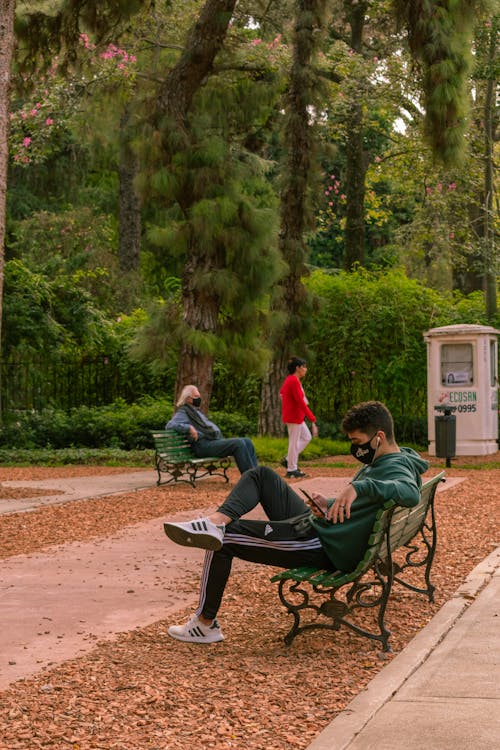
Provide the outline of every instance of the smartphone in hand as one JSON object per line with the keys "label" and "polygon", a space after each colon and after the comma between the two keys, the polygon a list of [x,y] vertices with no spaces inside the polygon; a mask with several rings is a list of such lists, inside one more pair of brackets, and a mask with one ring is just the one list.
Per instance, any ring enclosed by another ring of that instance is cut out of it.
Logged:
{"label": "smartphone in hand", "polygon": [[320,506],[316,500],[305,490],[303,488],[299,488],[300,490],[313,505],[319,510],[322,515],[326,518],[327,512],[327,510]]}

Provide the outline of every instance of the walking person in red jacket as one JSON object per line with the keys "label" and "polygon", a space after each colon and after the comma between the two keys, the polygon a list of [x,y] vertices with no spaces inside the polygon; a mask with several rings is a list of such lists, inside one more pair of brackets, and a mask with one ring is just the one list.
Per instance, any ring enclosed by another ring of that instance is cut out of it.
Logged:
{"label": "walking person in red jacket", "polygon": [[[318,433],[315,416],[309,408],[307,399],[301,382],[307,372],[306,362],[303,358],[294,357],[289,360],[287,367],[289,374],[286,378],[280,390],[280,394],[282,401],[282,420],[287,425],[288,439],[288,453],[286,458],[287,478],[298,478],[306,476],[298,467],[298,456],[305,448],[313,437],[317,437]],[[306,418],[311,422],[312,435],[304,419]]]}

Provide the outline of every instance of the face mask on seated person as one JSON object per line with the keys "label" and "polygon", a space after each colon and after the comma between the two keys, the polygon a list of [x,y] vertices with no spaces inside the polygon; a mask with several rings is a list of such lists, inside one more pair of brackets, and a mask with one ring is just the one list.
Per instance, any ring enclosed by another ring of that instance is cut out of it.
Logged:
{"label": "face mask on seated person", "polygon": [[380,438],[377,439],[377,447],[375,448],[371,447],[371,442],[377,433],[373,433],[375,434],[366,442],[362,444],[351,444],[350,451],[352,456],[362,463],[368,465],[372,463],[376,453],[380,444]]}
{"label": "face mask on seated person", "polygon": [[201,403],[201,397],[193,397],[192,400],[192,405],[198,408],[200,407]]}

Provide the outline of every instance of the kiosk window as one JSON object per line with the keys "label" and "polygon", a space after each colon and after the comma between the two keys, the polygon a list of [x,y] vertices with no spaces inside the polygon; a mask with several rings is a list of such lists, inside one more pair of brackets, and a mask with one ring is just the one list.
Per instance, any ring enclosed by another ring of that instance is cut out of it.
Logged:
{"label": "kiosk window", "polygon": [[467,386],[473,384],[473,351],[472,344],[465,343],[455,344],[443,344],[441,347],[441,381],[443,385],[450,386]]}

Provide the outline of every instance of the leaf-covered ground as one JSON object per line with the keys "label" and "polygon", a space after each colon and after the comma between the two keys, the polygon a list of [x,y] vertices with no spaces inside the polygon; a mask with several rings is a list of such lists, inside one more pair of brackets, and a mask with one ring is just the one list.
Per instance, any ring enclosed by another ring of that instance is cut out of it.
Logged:
{"label": "leaf-covered ground", "polygon": [[[268,582],[273,569],[257,566],[236,572],[229,582],[220,617],[227,641],[209,646],[195,646],[174,641],[165,633],[169,622],[164,621],[120,635],[113,641],[99,642],[93,652],[16,683],[0,694],[0,750],[33,750],[37,748],[81,750],[190,750],[194,747],[245,750],[278,750],[305,748],[385,664],[376,645],[350,632],[304,634],[287,649],[282,640],[290,625],[278,599],[276,587]],[[392,631],[391,640],[395,655],[433,616],[475,566],[500,544],[499,522],[500,470],[468,471],[452,468],[447,474],[466,477],[463,483],[437,496],[438,547],[432,576],[437,588],[435,604],[429,605],[424,598],[398,588],[394,590],[386,619]],[[176,511],[215,505],[226,493],[226,486],[215,479],[192,490],[188,485],[149,490],[40,508],[32,513],[16,513],[0,516],[0,557],[37,551],[65,541],[86,540],[109,536],[120,529],[146,519],[165,517]],[[0,468],[0,480],[47,478],[111,471],[100,469],[12,469]],[[349,469],[307,468],[309,476],[351,476]],[[189,613],[187,609],[174,618],[180,623]]]}

